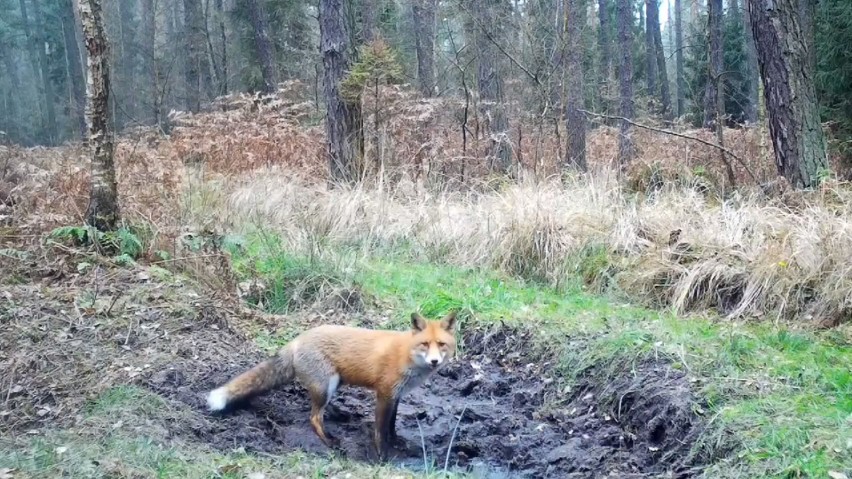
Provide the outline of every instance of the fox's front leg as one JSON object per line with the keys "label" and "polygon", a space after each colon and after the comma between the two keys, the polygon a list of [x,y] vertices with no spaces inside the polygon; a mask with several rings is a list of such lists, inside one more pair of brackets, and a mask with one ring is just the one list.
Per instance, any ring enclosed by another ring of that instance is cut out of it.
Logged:
{"label": "fox's front leg", "polygon": [[374,428],[374,443],[376,447],[377,454],[380,462],[384,462],[387,457],[387,452],[389,444],[389,435],[392,427],[391,418],[394,408],[395,399],[391,394],[377,393],[376,408],[376,414]]}
{"label": "fox's front leg", "polygon": [[396,441],[398,437],[396,431],[396,426],[397,414],[398,406],[400,401],[400,397],[398,397],[393,401],[389,422],[389,439],[392,441]]}

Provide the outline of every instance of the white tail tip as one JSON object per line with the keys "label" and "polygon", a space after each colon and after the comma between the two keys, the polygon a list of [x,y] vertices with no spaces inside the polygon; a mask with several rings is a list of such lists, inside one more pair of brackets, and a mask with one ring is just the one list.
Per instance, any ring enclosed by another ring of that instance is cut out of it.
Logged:
{"label": "white tail tip", "polygon": [[226,390],[222,386],[210,392],[207,399],[208,406],[211,410],[215,411],[219,411],[224,409],[227,405],[228,399],[228,395]]}

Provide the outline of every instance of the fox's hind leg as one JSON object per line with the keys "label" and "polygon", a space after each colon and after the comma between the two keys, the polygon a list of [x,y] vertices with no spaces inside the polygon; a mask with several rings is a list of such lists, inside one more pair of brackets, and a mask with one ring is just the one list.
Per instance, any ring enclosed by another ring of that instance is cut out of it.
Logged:
{"label": "fox's hind leg", "polygon": [[333,366],[320,356],[309,354],[303,354],[296,363],[300,365],[297,369],[297,374],[301,383],[305,386],[310,395],[312,404],[310,422],[315,432],[325,445],[329,447],[335,447],[337,442],[336,438],[324,430],[324,410],[334,395],[340,383],[340,378]]}

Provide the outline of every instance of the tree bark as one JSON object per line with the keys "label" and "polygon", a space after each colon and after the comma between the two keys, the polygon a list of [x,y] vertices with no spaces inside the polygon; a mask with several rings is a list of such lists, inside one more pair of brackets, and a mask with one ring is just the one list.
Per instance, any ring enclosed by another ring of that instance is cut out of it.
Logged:
{"label": "tree bark", "polygon": [[7,47],[0,41],[0,59],[2,59],[5,70],[4,75],[9,78],[9,90],[5,97],[5,103],[8,105],[4,114],[6,121],[4,128],[8,135],[8,138],[14,142],[23,144],[23,133],[19,127],[20,117],[19,97],[21,90],[21,84],[19,74],[13,58],[11,49]]}
{"label": "tree bark", "polygon": [[586,147],[586,115],[581,111],[585,109],[584,96],[584,83],[582,33],[584,15],[580,12],[583,8],[583,0],[567,0],[565,6],[565,32],[567,44],[566,59],[566,114],[567,146],[563,169],[587,170],[585,153]]}
{"label": "tree bark", "polygon": [[88,57],[88,89],[87,118],[90,136],[88,142],[93,151],[90,200],[86,214],[86,223],[103,231],[115,230],[119,219],[119,208],[113,154],[113,134],[110,127],[108,101],[110,93],[110,80],[108,43],[104,29],[101,4],[100,0],[80,0],[79,5]]}
{"label": "tree bark", "polygon": [[86,96],[86,88],[79,46],[76,34],[76,25],[73,0],[64,0],[62,8],[62,22],[64,41],[72,95],[72,105],[70,109],[79,134],[81,139],[85,139],[87,132],[87,127],[85,118]]}
{"label": "tree bark", "polygon": [[653,33],[652,16],[652,5],[657,3],[653,0],[645,0],[645,43],[646,49],[645,53],[646,65],[646,73],[647,93],[650,99],[658,97],[657,72],[657,68],[656,45]]}
{"label": "tree bark", "polygon": [[654,51],[659,83],[660,98],[660,112],[665,120],[671,120],[671,101],[665,57],[662,41],[660,21],[659,18],[659,5],[658,0],[648,0],[650,8],[648,15],[650,19],[649,23],[654,41],[655,49]]}
{"label": "tree bark", "polygon": [[492,0],[475,0],[471,14],[476,17],[475,44],[478,55],[478,84],[481,115],[489,135],[489,149],[487,153],[487,162],[489,170],[507,174],[511,165],[511,154],[509,142],[509,124],[505,109],[503,79],[498,57],[498,50],[494,43],[502,36],[498,32],[497,7],[500,1]]}
{"label": "tree bark", "polygon": [[[632,119],[634,115],[633,82],[633,60],[632,55],[633,33],[633,13],[631,0],[617,0],[617,19],[619,54],[619,78],[620,116],[627,119]],[[632,131],[630,123],[622,120],[619,125],[619,165],[622,172],[632,160],[635,154],[635,149],[632,138]]]}
{"label": "tree bark", "polygon": [[360,5],[361,9],[361,38],[364,43],[368,43],[374,40],[378,33],[378,18],[376,8],[376,0],[362,0]]}
{"label": "tree bark", "polygon": [[412,8],[415,32],[415,48],[417,56],[418,83],[421,93],[426,97],[431,97],[434,93],[435,87],[434,64],[435,26],[436,18],[437,0],[413,0]]}
{"label": "tree bark", "polygon": [[142,19],[140,44],[141,46],[143,70],[147,87],[144,89],[147,93],[147,101],[142,103],[147,103],[147,110],[145,122],[148,124],[160,125],[160,100],[158,75],[158,71],[155,53],[156,31],[156,23],[155,18],[156,14],[154,0],[141,0]]}
{"label": "tree bark", "polygon": [[364,148],[361,107],[360,102],[348,102],[341,96],[340,83],[345,77],[351,64],[348,45],[349,33],[347,23],[346,0],[319,0],[320,43],[324,69],[323,86],[326,103],[326,130],[327,152],[331,183],[353,183],[360,178]]}
{"label": "tree bark", "polygon": [[201,81],[202,70],[206,64],[204,42],[203,21],[200,0],[183,0],[184,10],[184,30],[186,50],[187,54],[185,68],[186,98],[186,108],[193,113],[200,111],[201,95],[203,88]]}
{"label": "tree bark", "polygon": [[221,46],[220,65],[221,63],[220,72],[221,74],[219,95],[226,95],[229,90],[229,82],[228,77],[229,73],[228,62],[227,34],[226,25],[226,17],[223,4],[223,0],[215,0],[215,6],[218,19],[219,33]]}
{"label": "tree bark", "polygon": [[676,113],[678,117],[684,115],[685,99],[685,79],[684,75],[683,34],[682,22],[683,10],[682,0],[675,0],[674,14],[675,16],[675,38],[676,60],[676,72],[677,102]]}
{"label": "tree bark", "polygon": [[704,116],[703,127],[714,130],[717,121],[722,121],[721,117],[717,119],[717,96],[725,93],[719,89],[720,78],[723,74],[724,66],[722,24],[722,0],[707,0],[709,47],[708,76],[705,89],[704,102]]}
{"label": "tree bark", "polygon": [[747,95],[744,107],[744,119],[749,123],[755,124],[758,120],[759,84],[758,64],[756,48],[750,22],[750,17],[749,10],[747,6],[748,0],[744,0],[744,5],[742,17],[743,25],[744,47],[745,58],[744,59],[745,69],[743,73],[745,78]]}
{"label": "tree bark", "polygon": [[808,26],[812,19],[802,18],[803,14],[807,15],[807,9],[803,9],[797,0],[748,0],[748,10],[752,32],[755,40],[769,121],[770,129],[778,172],[797,188],[809,188],[818,185],[820,175],[828,168],[825,137],[821,126],[814,81],[813,39],[808,37],[814,33]]}
{"label": "tree bark", "polygon": [[[40,35],[34,34],[27,10],[26,0],[19,0],[22,24],[28,41],[28,46],[33,64],[39,66],[34,71],[35,76],[40,77],[45,115],[43,127],[47,137],[47,144],[53,144],[57,138],[57,129],[55,107],[55,97],[53,85],[50,79],[48,61],[43,40]],[[39,26],[39,32],[46,32],[41,18],[43,14],[35,1],[33,5]]]}
{"label": "tree bark", "polygon": [[258,58],[261,65],[265,93],[274,93],[277,89],[277,77],[275,65],[275,61],[271,42],[269,38],[266,14],[261,4],[258,0],[246,0],[246,4],[248,8],[253,29]]}
{"label": "tree bark", "polygon": [[601,109],[604,113],[609,114],[609,88],[611,76],[611,59],[610,38],[612,30],[608,0],[598,0],[598,13],[599,19],[598,42],[598,46],[600,54],[599,61],[599,83],[600,87],[596,90],[599,104]]}

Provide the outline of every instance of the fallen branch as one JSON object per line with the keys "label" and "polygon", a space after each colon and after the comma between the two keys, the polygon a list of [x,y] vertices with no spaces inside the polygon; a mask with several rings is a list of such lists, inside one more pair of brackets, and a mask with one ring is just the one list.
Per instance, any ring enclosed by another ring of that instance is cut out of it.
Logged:
{"label": "fallen branch", "polygon": [[662,129],[638,123],[623,117],[603,114],[580,109],[577,110],[590,116],[623,121],[637,127],[690,140],[692,140],[717,149],[729,155],[737,161],[745,170],[756,185],[763,188],[750,168],[745,164],[744,160],[739,157],[728,149],[720,145],[695,137],[683,134],[670,130]]}

